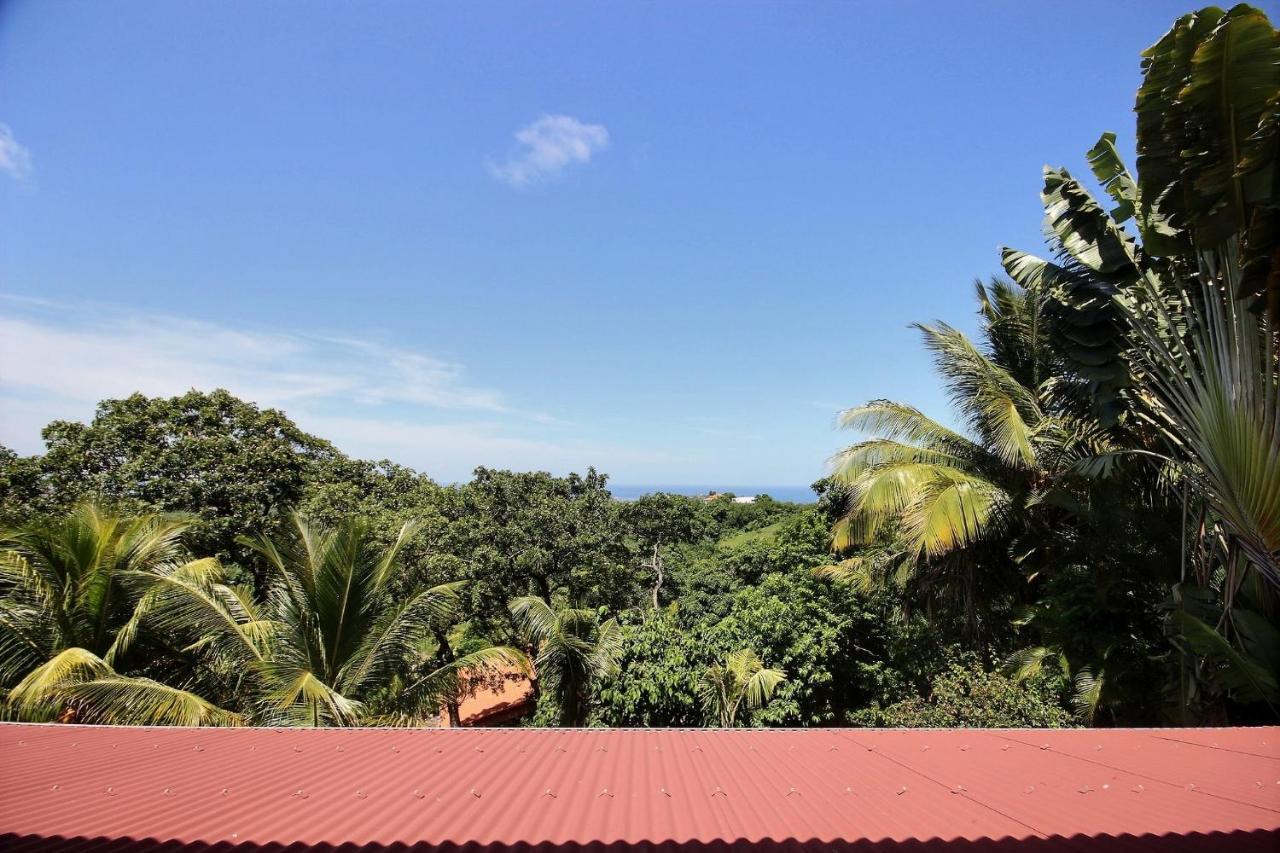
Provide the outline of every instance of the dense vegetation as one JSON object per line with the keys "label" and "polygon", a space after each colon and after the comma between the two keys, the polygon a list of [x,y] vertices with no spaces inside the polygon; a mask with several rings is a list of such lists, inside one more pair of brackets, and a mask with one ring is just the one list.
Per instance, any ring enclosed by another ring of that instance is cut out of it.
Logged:
{"label": "dense vegetation", "polygon": [[91,423],[50,423],[43,456],[0,455],[0,685],[8,718],[201,724],[420,724],[512,666],[532,672],[539,704],[532,723],[574,725],[1090,725],[1275,721],[1280,714],[1280,361],[1280,35],[1260,11],[1241,6],[1187,15],[1143,55],[1135,174],[1124,166],[1109,133],[1086,156],[1111,210],[1065,169],[1046,168],[1042,190],[1049,257],[1003,249],[1003,275],[975,288],[981,329],[975,340],[941,321],[918,327],[954,407],[954,419],[935,419],[905,403],[877,399],[842,413],[842,424],[865,435],[836,457],[813,505],[655,495],[620,503],[596,471],[568,477],[478,469],[469,483],[446,487],[400,465],[353,460],[289,420],[222,392],[103,401]]}

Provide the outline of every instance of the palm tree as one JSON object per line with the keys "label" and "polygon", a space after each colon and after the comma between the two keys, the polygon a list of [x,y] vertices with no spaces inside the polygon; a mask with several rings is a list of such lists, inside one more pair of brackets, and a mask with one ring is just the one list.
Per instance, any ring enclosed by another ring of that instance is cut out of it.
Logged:
{"label": "palm tree", "polygon": [[19,718],[72,720],[126,724],[235,724],[239,718],[194,693],[147,678],[122,674],[116,670],[136,634],[142,611],[149,607],[157,588],[174,579],[198,588],[212,588],[221,579],[216,560],[192,560],[181,542],[192,521],[173,515],[115,516],[91,504],[83,504],[61,519],[33,522],[0,538],[0,686],[9,687],[7,701]]}
{"label": "palm tree", "polygon": [[553,608],[537,596],[523,596],[510,603],[510,612],[536,652],[534,663],[540,685],[549,688],[559,707],[561,726],[583,726],[586,722],[593,683],[616,669],[621,652],[621,631],[615,619],[609,619],[601,623],[595,611],[569,607]]}
{"label": "palm tree", "polygon": [[848,559],[819,573],[865,585],[893,583],[942,593],[960,603],[967,631],[975,632],[980,611],[1003,592],[1023,585],[1010,547],[1031,529],[1032,507],[1054,483],[1058,474],[1077,460],[1106,447],[1105,438],[1088,420],[1054,412],[1041,390],[1055,372],[1040,332],[1041,298],[1015,285],[998,281],[989,286],[978,285],[985,346],[981,348],[948,324],[917,325],[964,427],[956,431],[903,403],[879,399],[840,414],[841,427],[872,433],[872,437],[851,446],[833,457],[834,476],[848,491],[845,514],[835,527],[833,545],[838,552],[859,549]]}
{"label": "palm tree", "polygon": [[353,519],[328,530],[314,528],[303,517],[293,516],[290,534],[277,538],[244,539],[267,563],[273,580],[261,612],[270,625],[268,651],[259,664],[257,710],[263,722],[291,725],[347,725],[363,721],[420,724],[463,670],[477,670],[498,664],[524,666],[524,656],[516,649],[493,647],[461,656],[427,673],[418,672],[412,665],[415,650],[432,635],[434,625],[451,614],[462,583],[449,583],[415,591],[397,600],[389,588],[400,550],[417,529],[413,523],[405,524],[390,548],[380,548],[365,523]]}
{"label": "palm tree", "polygon": [[785,671],[766,668],[756,652],[750,649],[742,649],[727,656],[723,664],[713,664],[704,671],[700,679],[699,688],[703,703],[708,713],[714,716],[722,728],[734,727],[739,709],[744,705],[749,711],[762,707],[769,701],[778,686],[786,679]]}

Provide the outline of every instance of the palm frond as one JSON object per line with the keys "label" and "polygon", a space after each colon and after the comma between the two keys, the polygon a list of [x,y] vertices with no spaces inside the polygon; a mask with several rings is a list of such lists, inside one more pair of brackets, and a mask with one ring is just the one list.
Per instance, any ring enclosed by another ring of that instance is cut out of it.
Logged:
{"label": "palm frond", "polygon": [[96,655],[85,649],[73,647],[61,651],[29,673],[9,692],[9,702],[23,713],[36,712],[40,709],[63,704],[63,691],[73,683],[114,675],[112,668]]}
{"label": "palm frond", "polygon": [[174,726],[233,726],[243,724],[243,717],[216,706],[198,695],[145,678],[133,678],[116,675],[109,675],[66,685],[60,692],[62,698],[76,709],[77,719],[84,722],[114,725]]}

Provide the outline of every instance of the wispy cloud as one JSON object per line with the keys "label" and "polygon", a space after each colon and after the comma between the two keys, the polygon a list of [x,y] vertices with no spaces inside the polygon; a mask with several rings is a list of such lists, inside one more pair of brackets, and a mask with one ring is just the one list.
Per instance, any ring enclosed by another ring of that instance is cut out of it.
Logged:
{"label": "wispy cloud", "polygon": [[232,328],[210,322],[135,312],[102,305],[76,307],[35,299],[0,295],[0,443],[24,453],[40,452],[39,429],[54,419],[88,419],[97,401],[141,392],[154,397],[222,387],[260,405],[284,409],[302,428],[334,441],[342,450],[360,457],[391,458],[424,470],[441,480],[465,479],[477,464],[561,471],[622,462],[641,468],[671,461],[667,455],[585,440],[575,426],[544,412],[526,410],[499,391],[469,382],[462,364],[364,337]]}
{"label": "wispy cloud", "polygon": [[503,163],[489,163],[488,168],[492,176],[516,188],[556,177],[570,164],[589,162],[593,155],[607,147],[609,142],[609,131],[602,125],[584,123],[574,117],[563,115],[544,115],[515,133],[515,137],[521,150]]}
{"label": "wispy cloud", "polygon": [[0,386],[24,389],[74,399],[91,400],[138,391],[152,395],[178,394],[192,387],[226,387],[255,400],[271,404],[340,399],[367,405],[402,403],[457,410],[509,411],[498,392],[466,384],[461,365],[406,350],[357,339],[233,329],[202,321],[101,309],[90,312],[7,299],[0,301]]}
{"label": "wispy cloud", "polygon": [[16,140],[11,130],[6,124],[0,123],[0,172],[4,172],[16,179],[21,180],[25,178],[31,173],[32,166],[30,152]]}

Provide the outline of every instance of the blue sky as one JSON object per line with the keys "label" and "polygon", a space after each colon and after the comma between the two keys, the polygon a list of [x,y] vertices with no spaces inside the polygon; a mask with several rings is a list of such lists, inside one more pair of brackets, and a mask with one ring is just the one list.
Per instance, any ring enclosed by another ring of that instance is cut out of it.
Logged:
{"label": "blue sky", "polygon": [[909,322],[938,319],[973,328],[972,279],[996,272],[1000,244],[1040,249],[1039,169],[1047,162],[1087,174],[1083,153],[1108,128],[1131,148],[1138,55],[1189,6],[1152,0],[1057,3],[608,3],[66,2],[7,0],[0,16],[0,444],[38,453],[40,426],[54,418],[89,419],[97,398],[221,386],[287,413],[356,456],[390,457],[452,482],[480,464],[561,472],[595,465],[621,483],[810,483],[847,436],[832,430],[836,410],[882,396],[905,400],[942,415],[947,409]]}

